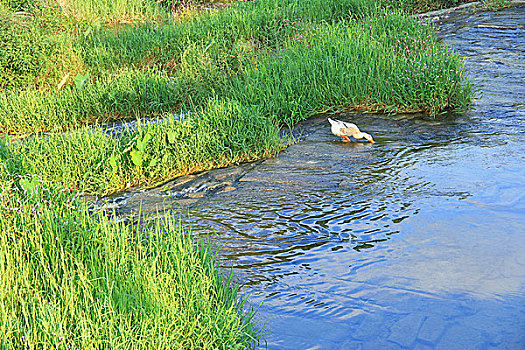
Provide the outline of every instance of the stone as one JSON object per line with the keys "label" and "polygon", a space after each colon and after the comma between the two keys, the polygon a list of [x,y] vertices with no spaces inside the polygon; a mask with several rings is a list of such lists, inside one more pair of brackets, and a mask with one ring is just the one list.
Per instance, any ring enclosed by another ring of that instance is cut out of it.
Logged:
{"label": "stone", "polygon": [[418,338],[428,343],[435,344],[438,340],[440,336],[444,333],[446,327],[446,323],[441,317],[435,316],[430,316],[424,321],[422,326],[418,334]]}
{"label": "stone", "polygon": [[420,327],[423,321],[423,317],[419,315],[407,315],[398,321],[391,327],[390,332],[391,330],[388,340],[396,343],[404,347],[408,347],[413,344],[416,340],[418,333]]}

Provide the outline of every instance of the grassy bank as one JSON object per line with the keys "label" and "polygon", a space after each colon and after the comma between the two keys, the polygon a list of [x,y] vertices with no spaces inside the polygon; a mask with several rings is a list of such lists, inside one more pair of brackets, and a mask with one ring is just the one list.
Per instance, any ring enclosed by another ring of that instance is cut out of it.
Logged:
{"label": "grassy bank", "polygon": [[226,166],[230,164],[254,160],[274,155],[284,146],[279,136],[279,128],[271,118],[261,116],[256,108],[242,107],[238,104],[210,100],[207,105],[177,119],[167,115],[156,123],[143,127],[141,122],[134,130],[124,130],[122,134],[114,137],[110,136],[101,129],[87,127],[65,133],[50,134],[43,139],[35,138],[9,144],[0,138],[0,157],[3,167],[0,172],[6,181],[19,174],[39,174],[45,181],[57,183],[66,188],[76,191],[99,194],[105,194],[141,183],[150,183],[197,171]]}
{"label": "grassy bank", "polygon": [[380,3],[384,6],[388,8],[403,9],[409,13],[420,13],[458,6],[464,3],[472,2],[478,0],[380,0]]}
{"label": "grassy bank", "polygon": [[[3,34],[14,38],[7,50],[2,51],[4,75],[0,82],[0,129],[4,134],[21,135],[77,129],[72,133],[44,136],[45,143],[37,138],[21,143],[4,140],[0,150],[0,158],[5,165],[4,178],[31,173],[70,188],[81,188],[91,193],[106,194],[136,183],[150,183],[193,171],[207,169],[276,154],[287,142],[278,138],[278,129],[284,125],[292,126],[314,114],[330,110],[352,109],[389,112],[425,112],[437,115],[444,111],[467,109],[471,95],[460,57],[438,42],[431,28],[400,12],[379,8],[367,0],[282,0],[261,0],[254,2],[236,4],[219,12],[204,13],[185,22],[149,22],[121,27],[96,25],[86,20],[76,20],[59,7],[36,8],[31,16],[11,16],[4,11]],[[154,116],[164,118],[174,113],[183,113],[188,117],[183,121],[167,121],[149,130],[135,131],[127,138],[116,140],[95,129],[78,127],[105,121]]]}
{"label": "grassy bank", "polygon": [[[326,77],[322,59],[310,56],[307,51],[312,48],[322,53],[325,48],[342,48],[348,56],[337,55],[342,62],[334,62],[346,76],[363,75],[362,68],[374,67],[374,72],[364,75],[371,85],[395,84],[386,80],[393,77],[385,66],[410,60],[415,63],[405,67],[424,72],[425,66],[433,67],[432,51],[438,52],[439,60],[436,70],[449,66],[439,74],[419,74],[418,83],[400,87],[414,95],[421,95],[418,103],[395,96],[398,91],[372,93],[363,91],[362,83],[342,97],[345,101],[333,101],[341,96],[330,94],[321,103],[301,102],[297,95],[306,100],[301,91],[293,91],[294,104],[311,104],[317,110],[339,104],[371,110],[379,109],[436,112],[448,109],[463,109],[468,103],[468,91],[455,88],[449,90],[447,83],[463,86],[465,82],[458,76],[462,69],[459,58],[439,45],[430,29],[403,15],[385,12],[362,0],[324,1],[317,0],[293,1],[260,0],[254,3],[243,3],[220,12],[203,15],[191,21],[177,24],[142,24],[118,29],[92,26],[64,20],[49,26],[45,17],[14,19],[4,18],[5,32],[12,37],[11,46],[3,49],[5,75],[0,81],[0,129],[9,133],[20,133],[61,130],[98,121],[113,120],[191,108],[195,105],[205,105],[211,96],[237,101],[241,100],[249,105],[259,104],[239,81],[250,80],[261,71],[276,70],[288,73],[308,69],[309,77],[294,77],[296,85],[308,85],[311,79],[325,80],[341,72],[330,72]],[[420,92],[433,86],[443,90],[448,97],[447,102]],[[347,90],[355,81],[329,82],[334,88]],[[263,112],[288,118],[279,109]],[[445,81],[435,80],[438,75],[446,75]],[[336,35],[342,28],[348,35]],[[42,43],[36,49],[29,42]],[[358,52],[366,47],[373,47],[367,52]],[[293,55],[293,65],[286,59]],[[270,86],[254,86],[264,90]]]}
{"label": "grassy bank", "polygon": [[490,11],[496,11],[511,5],[511,0],[380,0],[379,3],[386,8],[398,9],[402,9],[408,13],[412,14],[429,12],[432,11],[456,7],[466,3],[470,3],[480,1],[484,8]]}
{"label": "grassy bank", "polygon": [[194,246],[192,239],[181,231],[176,219],[168,216],[147,226],[143,225],[132,227],[122,225],[100,214],[90,214],[77,199],[54,188],[46,188],[34,177],[23,177],[0,188],[0,281],[0,348],[5,349],[196,349],[250,348],[257,336],[251,321],[251,314],[242,314],[243,303],[238,301],[237,290],[230,279],[221,277],[216,267],[214,255],[207,245]]}
{"label": "grassy bank", "polygon": [[[0,252],[0,349],[140,349],[163,348],[186,349],[251,348],[259,335],[251,322],[251,314],[245,315],[234,284],[217,270],[215,258],[209,246],[197,245],[179,227],[173,218],[158,220],[147,227],[128,227],[110,220],[101,214],[91,214],[70,194],[80,191],[103,194],[142,182],[164,179],[180,174],[268,156],[275,153],[278,142],[278,127],[271,119],[261,117],[254,108],[211,99],[205,104],[195,105],[192,112],[179,120],[164,118],[173,114],[165,112],[181,107],[167,98],[177,93],[168,75],[157,69],[140,70],[132,66],[111,73],[108,69],[97,74],[84,61],[85,57],[77,33],[88,39],[87,31],[105,31],[86,19],[79,21],[53,4],[37,8],[7,7],[0,3],[0,96],[2,107],[0,150]],[[156,114],[161,120],[157,125],[122,131],[122,138],[113,137],[96,128],[79,127],[93,122]],[[18,138],[26,133],[34,134],[31,138],[14,142],[5,136],[8,132]],[[34,133],[44,130],[67,132],[43,135]],[[157,94],[157,102],[149,100]],[[38,174],[34,178],[22,174]]]}

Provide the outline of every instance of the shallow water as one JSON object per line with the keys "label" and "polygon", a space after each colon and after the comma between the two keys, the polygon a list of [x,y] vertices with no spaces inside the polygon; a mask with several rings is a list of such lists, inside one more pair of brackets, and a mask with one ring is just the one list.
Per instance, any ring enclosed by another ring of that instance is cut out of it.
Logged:
{"label": "shallow water", "polygon": [[339,118],[351,120],[373,136],[377,143],[341,143],[331,133],[325,117],[313,119],[301,126],[301,141],[270,160],[184,178],[153,191],[130,194],[120,198],[130,206],[142,200],[145,211],[162,201],[165,208],[182,206],[185,222],[200,236],[210,236],[221,247],[222,265],[232,268],[251,304],[258,306],[257,322],[265,327],[266,334],[260,346],[278,349],[395,349],[399,348],[486,349],[525,349],[525,100],[525,7],[517,7],[494,13],[482,13],[460,16],[440,25],[443,40],[468,58],[467,65],[473,85],[483,93],[468,114],[438,120],[407,116],[347,115]]}

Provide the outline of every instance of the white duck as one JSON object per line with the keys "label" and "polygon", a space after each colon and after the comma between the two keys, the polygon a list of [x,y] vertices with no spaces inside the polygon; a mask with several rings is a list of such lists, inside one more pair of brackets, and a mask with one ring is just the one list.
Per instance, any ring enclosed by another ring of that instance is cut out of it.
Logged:
{"label": "white duck", "polygon": [[334,135],[338,136],[343,138],[343,142],[348,142],[351,140],[347,137],[351,136],[356,139],[364,138],[372,143],[374,143],[372,136],[366,133],[360,131],[358,127],[355,124],[341,121],[339,120],[335,120],[327,118],[331,125],[331,130]]}

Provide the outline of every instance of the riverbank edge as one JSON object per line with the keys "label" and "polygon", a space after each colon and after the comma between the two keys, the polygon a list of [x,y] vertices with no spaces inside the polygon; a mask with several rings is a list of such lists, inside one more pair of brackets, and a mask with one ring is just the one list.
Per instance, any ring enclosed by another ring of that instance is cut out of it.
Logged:
{"label": "riverbank edge", "polygon": [[182,227],[177,216],[166,212],[163,218],[130,224],[120,222],[113,216],[101,211],[94,212],[80,201],[78,196],[63,192],[60,188],[43,183],[35,176],[27,176],[19,179],[19,183],[0,184],[0,306],[4,314],[0,321],[0,349],[144,349],[163,348],[184,349],[253,348],[261,334],[252,321],[254,311],[238,292],[238,285],[232,280],[232,275],[219,268],[216,250],[205,240],[197,240]]}
{"label": "riverbank edge", "polygon": [[[432,21],[436,21],[439,20],[444,16],[456,13],[456,12],[470,8],[476,11],[485,11],[485,4],[481,1],[476,1],[449,8],[439,10],[431,11],[424,13],[412,15],[416,18],[425,19]],[[510,6],[514,6],[522,4],[525,4],[525,0],[510,0]]]}

